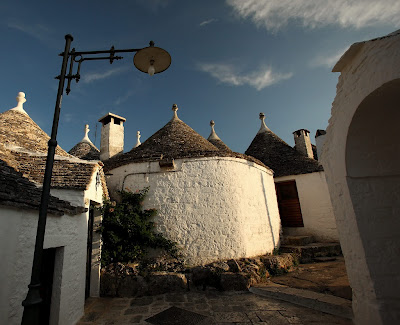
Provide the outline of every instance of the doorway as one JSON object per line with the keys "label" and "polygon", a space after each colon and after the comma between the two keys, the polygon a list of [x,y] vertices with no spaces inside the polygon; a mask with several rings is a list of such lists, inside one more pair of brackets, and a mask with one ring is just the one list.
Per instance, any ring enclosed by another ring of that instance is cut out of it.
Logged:
{"label": "doorway", "polygon": [[89,212],[88,226],[87,241],[87,251],[86,268],[86,272],[85,293],[85,299],[87,299],[90,295],[91,269],[92,271],[92,255],[93,235],[94,215],[95,207],[92,205],[90,205]]}
{"label": "doorway", "polygon": [[300,204],[295,180],[290,180],[292,181],[287,181],[275,183],[278,205],[281,221],[282,227],[304,227]]}
{"label": "doorway", "polygon": [[40,311],[40,324],[46,325],[49,324],[50,316],[51,304],[51,300],[53,288],[53,282],[56,252],[56,248],[43,249],[42,266],[40,280],[41,286],[40,290],[40,294],[42,301]]}

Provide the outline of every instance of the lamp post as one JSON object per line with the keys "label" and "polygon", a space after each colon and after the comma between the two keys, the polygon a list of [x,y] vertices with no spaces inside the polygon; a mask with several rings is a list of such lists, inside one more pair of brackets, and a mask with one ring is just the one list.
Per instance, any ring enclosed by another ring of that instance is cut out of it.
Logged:
{"label": "lamp post", "polygon": [[[160,48],[154,46],[154,42],[151,41],[149,47],[137,49],[130,49],[116,50],[113,45],[110,50],[96,51],[75,51],[75,49],[69,50],[74,37],[68,34],[65,37],[66,42],[64,51],[59,55],[63,57],[60,75],[55,78],[59,80],[57,96],[50,140],[48,142],[48,149],[43,184],[35,246],[31,277],[28,293],[26,298],[22,303],[24,310],[22,320],[22,325],[39,325],[40,307],[42,300],[40,296],[40,277],[42,264],[43,246],[47,215],[47,211],[50,194],[50,188],[55,152],[57,144],[56,140],[63,92],[65,84],[65,80],[67,80],[66,94],[69,94],[72,79],[79,83],[80,77],[80,70],[82,62],[92,60],[109,60],[110,64],[115,60],[119,60],[123,58],[114,54],[119,53],[136,52],[133,61],[136,68],[141,71],[151,75],[165,71],[171,65],[171,58],[168,52]],[[78,64],[77,73],[73,74],[74,63]],[[69,70],[68,74],[66,73],[68,64],[69,62]],[[100,54],[106,54],[109,56],[97,56]]]}

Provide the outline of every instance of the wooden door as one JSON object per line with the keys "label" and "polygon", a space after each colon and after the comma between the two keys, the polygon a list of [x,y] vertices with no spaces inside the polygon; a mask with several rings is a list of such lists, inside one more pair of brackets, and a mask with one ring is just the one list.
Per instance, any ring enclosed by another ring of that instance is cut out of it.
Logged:
{"label": "wooden door", "polygon": [[276,190],[280,215],[281,219],[282,227],[304,227],[301,210],[296,184],[294,180],[292,181],[287,181],[283,182],[275,183]]}

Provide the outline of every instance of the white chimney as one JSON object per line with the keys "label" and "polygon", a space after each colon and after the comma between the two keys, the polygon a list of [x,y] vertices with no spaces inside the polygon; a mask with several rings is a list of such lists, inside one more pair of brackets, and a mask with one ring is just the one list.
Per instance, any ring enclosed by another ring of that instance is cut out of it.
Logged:
{"label": "white chimney", "polygon": [[293,132],[295,144],[295,149],[300,152],[300,153],[306,157],[310,158],[314,158],[311,142],[309,135],[309,131],[304,129],[300,129],[294,132]]}
{"label": "white chimney", "polygon": [[123,152],[124,146],[124,128],[123,123],[127,120],[122,117],[112,113],[109,113],[98,120],[102,123],[101,135],[100,152],[100,160],[105,160],[110,158],[118,154]]}
{"label": "white chimney", "polygon": [[323,146],[325,141],[326,135],[326,131],[321,129],[318,129],[316,132],[315,139],[317,150],[318,160],[321,160]]}

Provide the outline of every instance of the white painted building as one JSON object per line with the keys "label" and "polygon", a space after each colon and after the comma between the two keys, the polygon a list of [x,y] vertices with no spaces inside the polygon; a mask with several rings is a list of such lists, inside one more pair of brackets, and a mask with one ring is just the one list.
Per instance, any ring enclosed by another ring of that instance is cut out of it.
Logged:
{"label": "white painted building", "polygon": [[[73,157],[57,146],[53,172],[50,204],[46,227],[42,273],[43,279],[43,323],[48,321],[52,324],[75,324],[83,314],[85,296],[99,296],[100,253],[100,237],[92,230],[101,220],[101,216],[92,208],[101,204],[103,196],[107,194],[102,166],[97,162],[88,162]],[[23,309],[22,302],[26,297],[30,280],[32,266],[42,182],[46,158],[48,135],[27,115],[22,106],[25,101],[25,94],[20,92],[17,98],[18,106],[0,114],[0,250],[2,265],[0,275],[0,324],[21,324]]]}
{"label": "white painted building", "polygon": [[[150,188],[148,198],[145,202],[145,208],[155,208],[159,211],[156,218],[157,228],[169,238],[178,242],[186,259],[189,264],[198,264],[227,259],[255,256],[272,252],[279,244],[279,238],[281,229],[272,171],[262,163],[254,158],[227,150],[220,150],[179,119],[177,115],[177,106],[173,105],[174,116],[170,122],[143,143],[126,153],[115,156],[104,162],[108,175],[107,183],[111,196],[117,197],[117,191]],[[114,136],[106,124],[102,128],[102,142]],[[107,120],[105,116],[102,121]]]}
{"label": "white painted building", "polygon": [[345,53],[333,68],[333,72],[340,72],[336,96],[334,100],[322,157],[334,209],[350,284],[353,290],[353,310],[356,324],[400,324],[400,200],[400,143],[398,139],[398,122],[400,118],[400,30],[386,36],[368,41],[353,44]]}
{"label": "white painted building", "polygon": [[264,113],[260,113],[261,125],[260,129],[245,153],[260,160],[274,171],[274,177],[281,220],[284,234],[289,235],[312,235],[319,241],[326,242],[339,241],[333,209],[322,165],[317,160],[313,159],[313,150],[309,136],[309,131],[302,129],[294,132],[295,148],[292,148],[266,126]]}

